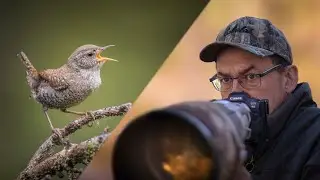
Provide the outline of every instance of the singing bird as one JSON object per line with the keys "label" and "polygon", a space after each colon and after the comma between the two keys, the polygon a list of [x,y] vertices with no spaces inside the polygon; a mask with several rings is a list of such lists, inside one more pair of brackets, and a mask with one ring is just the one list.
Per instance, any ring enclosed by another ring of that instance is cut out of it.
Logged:
{"label": "singing bird", "polygon": [[101,56],[101,52],[110,47],[115,45],[110,45],[102,47],[96,45],[88,44],[79,47],[72,53],[65,64],[55,69],[46,69],[39,72],[28,59],[26,55],[22,52],[19,54],[20,58],[26,69],[26,79],[31,91],[31,95],[38,103],[42,104],[42,109],[48,121],[53,132],[59,134],[53,126],[48,114],[48,109],[57,109],[63,112],[79,115],[87,115],[91,112],[78,112],[69,110],[69,108],[77,105],[84,101],[91,93],[101,85],[101,81],[100,70],[106,61],[110,60],[113,61],[117,61],[117,60]]}

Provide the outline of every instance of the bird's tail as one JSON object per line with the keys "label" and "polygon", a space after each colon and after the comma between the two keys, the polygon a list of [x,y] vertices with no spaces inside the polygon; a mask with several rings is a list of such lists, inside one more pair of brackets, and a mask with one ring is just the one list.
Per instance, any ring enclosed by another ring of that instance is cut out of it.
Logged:
{"label": "bird's tail", "polygon": [[21,61],[24,65],[26,69],[26,76],[27,82],[31,89],[31,90],[35,90],[37,86],[38,88],[39,82],[39,74],[35,67],[33,66],[31,62],[28,58],[24,52],[21,52],[17,55],[20,57]]}

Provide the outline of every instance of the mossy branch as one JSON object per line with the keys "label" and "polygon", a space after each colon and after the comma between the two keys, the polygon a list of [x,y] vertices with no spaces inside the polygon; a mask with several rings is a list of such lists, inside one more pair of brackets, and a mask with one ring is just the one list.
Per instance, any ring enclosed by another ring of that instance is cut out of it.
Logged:
{"label": "mossy branch", "polygon": [[[96,151],[98,151],[100,147],[110,134],[111,133],[106,130],[100,135],[92,138],[88,140],[82,142],[78,144],[73,144],[69,143],[61,152],[54,153],[55,146],[60,146],[62,145],[57,135],[53,133],[38,149],[31,159],[29,163],[25,169],[21,172],[18,178],[20,180],[35,179],[50,179],[52,176],[57,175],[62,178],[63,172],[67,172],[69,179],[75,179],[81,174],[81,170],[75,168],[75,164],[82,164],[87,165],[91,160]],[[90,116],[84,116],[71,122],[63,128],[59,130],[63,138],[67,137],[91,122],[96,121],[105,117],[117,116],[121,116],[127,113],[131,107],[131,103],[127,103],[117,106],[107,107],[97,110],[91,112],[94,117]]]}

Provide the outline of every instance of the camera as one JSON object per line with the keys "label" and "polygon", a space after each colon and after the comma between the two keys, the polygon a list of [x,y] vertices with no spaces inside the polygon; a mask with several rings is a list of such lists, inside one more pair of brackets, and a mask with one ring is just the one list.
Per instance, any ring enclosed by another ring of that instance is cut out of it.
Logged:
{"label": "camera", "polygon": [[[247,143],[257,144],[259,141],[265,138],[265,136],[268,132],[267,115],[268,117],[269,111],[269,107],[268,100],[264,99],[260,100],[259,99],[251,98],[246,93],[242,92],[235,92],[230,94],[228,98],[225,99],[233,103],[242,103],[249,107],[250,111],[251,122],[250,125],[251,133],[250,138],[245,141]],[[214,101],[216,100],[211,100]]]}
{"label": "camera", "polygon": [[209,180],[221,180],[230,179],[234,172],[236,167],[242,165],[245,161],[247,157],[246,143],[251,144],[257,143],[263,139],[267,131],[268,100],[262,100],[251,98],[245,92],[233,92],[225,99],[205,101],[194,101],[178,103],[162,108],[155,109],[141,115],[134,119],[123,129],[115,143],[112,156],[112,171],[115,180],[130,180],[137,179],[160,180],[192,180],[196,179]]}

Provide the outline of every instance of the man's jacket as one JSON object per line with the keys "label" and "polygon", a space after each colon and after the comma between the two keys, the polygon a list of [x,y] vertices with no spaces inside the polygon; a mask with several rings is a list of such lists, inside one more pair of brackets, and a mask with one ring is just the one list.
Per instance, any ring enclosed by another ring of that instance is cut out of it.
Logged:
{"label": "man's jacket", "polygon": [[317,104],[313,101],[310,86],[306,83],[301,83],[282,105],[268,117],[269,129],[268,137],[263,142],[259,144],[259,149],[254,152],[252,164],[254,168],[251,170],[252,179],[255,180],[320,180],[320,109],[317,108]]}

